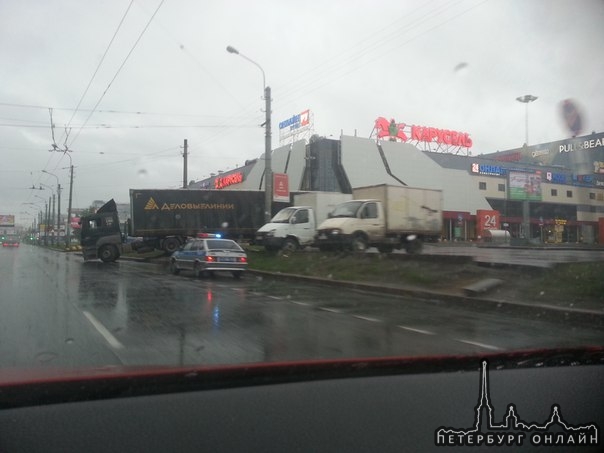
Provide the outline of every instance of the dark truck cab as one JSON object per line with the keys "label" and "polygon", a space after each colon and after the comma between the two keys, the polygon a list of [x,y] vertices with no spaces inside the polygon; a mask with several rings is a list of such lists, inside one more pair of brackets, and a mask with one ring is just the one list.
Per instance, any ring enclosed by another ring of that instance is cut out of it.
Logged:
{"label": "dark truck cab", "polygon": [[80,219],[81,229],[81,237],[80,241],[82,248],[83,255],[85,260],[100,259],[104,262],[113,262],[117,260],[122,252],[122,245],[123,239],[119,224],[116,202],[112,199],[96,211],[97,213],[85,216]]}

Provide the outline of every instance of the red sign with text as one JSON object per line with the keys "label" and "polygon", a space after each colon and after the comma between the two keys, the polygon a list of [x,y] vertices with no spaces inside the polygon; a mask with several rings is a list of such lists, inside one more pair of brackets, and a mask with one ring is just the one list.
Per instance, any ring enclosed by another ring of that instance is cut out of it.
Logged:
{"label": "red sign with text", "polygon": [[289,202],[290,197],[289,193],[288,178],[288,174],[277,173],[273,173],[273,201],[280,201]]}
{"label": "red sign with text", "polygon": [[243,180],[243,175],[240,171],[235,173],[233,173],[215,178],[214,185],[215,189],[221,189],[228,186],[241,183]]}
{"label": "red sign with text", "polygon": [[411,141],[417,141],[460,147],[470,148],[473,143],[468,133],[437,128],[414,125],[409,126],[405,123],[396,123],[394,119],[388,121],[385,117],[380,117],[375,120],[374,129],[377,139],[387,138],[391,141],[400,141],[404,142]]}
{"label": "red sign with text", "polygon": [[499,211],[493,210],[476,210],[477,228],[477,235],[483,236],[485,230],[500,230],[500,215]]}

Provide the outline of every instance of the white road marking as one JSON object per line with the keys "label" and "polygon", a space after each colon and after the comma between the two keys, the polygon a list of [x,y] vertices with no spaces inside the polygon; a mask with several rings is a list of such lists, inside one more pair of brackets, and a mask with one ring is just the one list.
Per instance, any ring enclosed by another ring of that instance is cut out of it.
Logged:
{"label": "white road marking", "polygon": [[121,349],[124,347],[111,333],[107,328],[90,313],[87,311],[83,311],[84,315],[96,329],[105,339],[109,344],[109,345],[115,349]]}
{"label": "white road marking", "polygon": [[381,320],[377,318],[369,317],[358,315],[353,315],[355,318],[372,322],[381,322]]}
{"label": "white road marking", "polygon": [[501,350],[501,348],[494,346],[482,343],[467,340],[457,339],[455,340],[466,344],[468,344],[486,349],[493,350]]}
{"label": "white road marking", "polygon": [[436,335],[435,333],[430,331],[418,329],[410,327],[399,325],[398,327],[405,330],[410,331],[417,333],[428,335]]}
{"label": "white road marking", "polygon": [[294,301],[290,301],[294,304],[302,306],[308,306],[311,304],[304,302]]}
{"label": "white road marking", "polygon": [[325,307],[319,307],[320,310],[327,311],[333,313],[342,313],[342,310],[340,309]]}
{"label": "white road marking", "polygon": [[282,297],[269,295],[268,297],[276,300],[282,300]]}

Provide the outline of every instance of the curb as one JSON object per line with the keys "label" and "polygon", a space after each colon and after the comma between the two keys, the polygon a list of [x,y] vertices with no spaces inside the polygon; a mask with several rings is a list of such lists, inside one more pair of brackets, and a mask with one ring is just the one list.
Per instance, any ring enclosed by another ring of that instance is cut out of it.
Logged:
{"label": "curb", "polygon": [[409,296],[432,301],[436,300],[471,309],[479,309],[492,312],[511,313],[534,317],[543,320],[558,322],[569,322],[578,323],[594,327],[604,327],[604,313],[593,310],[563,307],[544,304],[534,304],[523,302],[515,302],[479,297],[471,297],[460,294],[453,294],[413,287],[393,286],[385,286],[377,284],[336,280],[323,278],[248,269],[247,273],[292,281],[306,282],[373,292],[403,296]]}
{"label": "curb", "polygon": [[[413,297],[426,300],[443,302],[463,308],[485,311],[495,313],[512,314],[537,318],[537,319],[555,322],[580,324],[592,327],[604,327],[604,312],[593,310],[558,306],[545,304],[509,301],[484,297],[484,294],[478,297],[461,294],[453,294],[416,287],[406,286],[387,286],[372,283],[335,280],[325,278],[256,270],[248,268],[247,273],[262,276],[285,280],[311,283],[393,295]],[[144,258],[128,257],[121,256],[120,260],[154,263],[168,262],[164,257]],[[467,257],[454,257],[451,261],[465,262]]]}

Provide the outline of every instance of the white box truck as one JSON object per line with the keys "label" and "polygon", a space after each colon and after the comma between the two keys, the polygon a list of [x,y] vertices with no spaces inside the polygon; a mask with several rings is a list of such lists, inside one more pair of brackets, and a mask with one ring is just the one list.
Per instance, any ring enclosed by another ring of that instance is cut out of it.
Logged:
{"label": "white box truck", "polygon": [[267,251],[282,250],[292,252],[303,247],[313,245],[317,226],[327,218],[329,213],[338,205],[343,202],[352,199],[352,195],[334,192],[309,192],[295,195],[293,199],[294,205],[283,209],[272,218],[270,223],[264,225],[256,232],[255,244],[264,246]]}
{"label": "white box truck", "polygon": [[353,199],[337,206],[326,220],[319,225],[315,243],[322,250],[343,250],[364,251],[369,247],[377,247],[380,252],[390,252],[394,249],[404,248],[408,253],[420,252],[423,241],[437,241],[442,232],[442,191],[438,190],[388,185],[384,184],[353,189]]}

